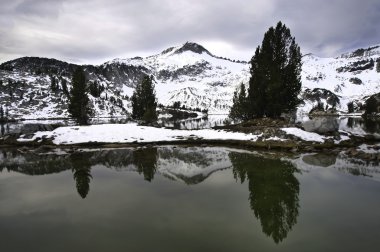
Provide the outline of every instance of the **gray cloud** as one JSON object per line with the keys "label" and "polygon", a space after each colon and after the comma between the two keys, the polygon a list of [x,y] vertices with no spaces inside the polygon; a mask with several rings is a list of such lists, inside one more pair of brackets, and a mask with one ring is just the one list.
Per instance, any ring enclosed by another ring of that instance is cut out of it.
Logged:
{"label": "gray cloud", "polygon": [[0,62],[22,56],[33,56],[53,57],[70,61],[88,63],[99,62],[116,57],[152,54],[173,45],[177,45],[189,41],[201,42],[213,53],[233,58],[249,59],[252,55],[255,47],[261,42],[264,32],[280,20],[287,24],[304,52],[312,52],[321,56],[335,56],[340,53],[351,49],[380,43],[380,2],[376,0],[359,0],[355,1],[333,0],[294,0],[290,1],[276,0],[221,0],[217,1],[209,0],[106,0],[86,0],[82,1],[70,0],[2,0],[0,4]]}

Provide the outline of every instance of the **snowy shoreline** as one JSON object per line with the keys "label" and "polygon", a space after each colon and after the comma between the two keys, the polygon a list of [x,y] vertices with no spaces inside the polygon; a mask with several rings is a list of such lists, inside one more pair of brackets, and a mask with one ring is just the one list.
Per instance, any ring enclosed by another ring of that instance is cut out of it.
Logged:
{"label": "snowy shoreline", "polygon": [[329,143],[337,144],[350,138],[343,138],[339,141],[333,139],[333,137],[320,135],[316,133],[307,132],[301,129],[293,127],[283,128],[279,128],[284,136],[277,136],[273,135],[269,136],[262,133],[253,134],[253,133],[234,132],[226,130],[209,129],[193,130],[182,130],[141,126],[136,123],[129,124],[110,124],[83,126],[72,126],[60,127],[52,131],[41,131],[31,134],[22,135],[18,137],[17,142],[19,145],[31,143],[36,144],[49,144],[61,146],[78,145],[125,144],[152,144],[159,143],[163,144],[180,143],[213,143],[236,144],[240,143],[258,147],[273,146],[292,148],[297,145],[303,144],[311,146]]}

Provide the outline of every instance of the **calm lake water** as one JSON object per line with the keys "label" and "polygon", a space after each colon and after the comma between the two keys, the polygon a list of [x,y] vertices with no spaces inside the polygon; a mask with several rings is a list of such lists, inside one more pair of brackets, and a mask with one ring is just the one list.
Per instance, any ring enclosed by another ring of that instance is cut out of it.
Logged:
{"label": "calm lake water", "polygon": [[205,251],[377,251],[380,245],[380,166],[375,163],[367,163],[347,158],[341,154],[305,154],[291,157],[273,153],[254,152],[218,147],[169,147],[158,148],[79,150],[72,152],[57,149],[46,153],[29,152],[21,153],[16,150],[0,150],[0,237],[1,251]]}

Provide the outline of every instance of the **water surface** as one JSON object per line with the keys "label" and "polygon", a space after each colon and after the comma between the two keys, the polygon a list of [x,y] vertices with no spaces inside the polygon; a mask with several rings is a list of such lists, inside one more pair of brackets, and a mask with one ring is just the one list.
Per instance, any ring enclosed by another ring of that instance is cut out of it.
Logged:
{"label": "water surface", "polygon": [[292,156],[276,153],[251,152],[227,148],[205,147],[186,148],[169,146],[157,148],[80,150],[53,150],[46,153],[30,152],[22,153],[16,150],[0,150],[0,242],[2,251],[278,251],[376,251],[380,245],[378,237],[380,233],[380,166],[376,163],[366,163],[358,160],[348,159],[343,155],[321,154],[307,154]]}

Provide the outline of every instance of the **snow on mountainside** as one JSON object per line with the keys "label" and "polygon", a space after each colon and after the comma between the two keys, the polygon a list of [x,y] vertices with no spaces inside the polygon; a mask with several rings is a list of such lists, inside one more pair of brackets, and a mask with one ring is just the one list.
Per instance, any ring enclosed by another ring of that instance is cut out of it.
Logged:
{"label": "snow on mountainside", "polygon": [[[380,45],[366,49],[359,49],[354,52],[345,54],[337,58],[320,58],[313,55],[308,55],[304,56],[303,61],[302,78],[303,94],[308,93],[312,90],[318,89],[322,90],[326,90],[336,95],[339,100],[336,106],[337,110],[343,112],[348,112],[348,103],[353,102],[356,104],[363,104],[366,98],[371,95],[380,92],[380,74],[379,70],[380,52]],[[306,100],[304,105],[300,107],[299,111],[308,112],[317,105],[318,101]],[[323,103],[324,107],[332,106],[324,99],[318,100]]]}
{"label": "snow on mountainside", "polygon": [[[156,55],[150,56],[145,58],[137,57],[129,59],[115,59],[98,66],[88,65],[84,66],[89,83],[104,88],[99,97],[90,95],[95,116],[124,115],[131,111],[129,98],[132,94],[135,86],[139,83],[146,74],[154,76],[156,93],[158,98],[158,103],[169,106],[178,101],[183,105],[193,108],[208,109],[211,114],[227,114],[232,103],[233,92],[240,83],[248,84],[249,78],[249,64],[241,61],[235,61],[216,56],[200,45],[188,42],[180,46],[169,48]],[[375,70],[379,70],[380,46],[376,46],[366,49],[359,49],[336,58],[322,58],[312,55],[303,56],[302,87],[301,99],[305,102],[300,105],[298,112],[300,117],[319,105],[323,109],[334,108],[342,112],[348,112],[347,104],[352,101],[358,109],[368,96],[380,92],[380,73]],[[40,118],[67,117],[68,91],[71,87],[71,76],[76,65],[50,59],[25,57],[4,63],[0,65],[0,105],[9,109],[9,114],[17,118]],[[50,86],[53,78],[57,83],[58,89],[53,91]]]}
{"label": "snow on mountainside", "polygon": [[[228,113],[229,108],[232,104],[231,94],[233,94],[236,86],[242,82],[248,82],[248,78],[249,66],[244,62],[235,62],[215,56],[198,44],[188,42],[181,46],[170,48],[159,54],[145,58],[120,59],[116,59],[106,63],[104,65],[134,66],[138,66],[148,70],[146,73],[154,76],[156,81],[156,91],[159,103],[166,105],[170,105],[179,100],[183,106],[194,108],[209,109],[209,113]],[[124,95],[132,96],[133,89],[128,88],[124,88]]]}

